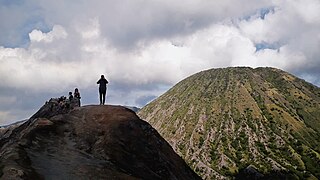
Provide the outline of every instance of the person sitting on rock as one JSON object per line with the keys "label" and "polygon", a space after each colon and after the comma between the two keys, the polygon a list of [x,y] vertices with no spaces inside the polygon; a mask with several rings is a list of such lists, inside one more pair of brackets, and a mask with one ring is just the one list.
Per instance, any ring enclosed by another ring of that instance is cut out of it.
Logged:
{"label": "person sitting on rock", "polygon": [[81,98],[80,93],[77,87],[76,89],[75,87],[74,96],[77,101],[79,108],[81,104],[80,100]]}
{"label": "person sitting on rock", "polygon": [[58,104],[59,104],[67,99],[66,98],[65,96],[60,96],[62,97],[58,98]]}
{"label": "person sitting on rock", "polygon": [[61,96],[58,101],[59,105],[59,109],[60,111],[65,109],[66,107],[66,97],[62,96]]}
{"label": "person sitting on rock", "polygon": [[70,102],[74,99],[73,98],[72,92],[69,92],[69,100]]}

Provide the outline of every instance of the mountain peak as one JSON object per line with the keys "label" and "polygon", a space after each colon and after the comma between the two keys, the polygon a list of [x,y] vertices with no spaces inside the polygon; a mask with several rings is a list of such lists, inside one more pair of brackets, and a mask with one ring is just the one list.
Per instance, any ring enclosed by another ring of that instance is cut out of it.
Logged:
{"label": "mountain peak", "polygon": [[73,108],[62,112],[51,112],[51,107],[48,102],[31,118],[23,124],[16,128],[8,135],[3,136],[0,140],[0,177],[6,179],[62,179],[60,178],[73,179],[85,178],[92,179],[200,179],[174,151],[168,143],[146,122],[140,119],[133,111],[121,106],[101,106],[93,105]]}
{"label": "mountain peak", "polygon": [[311,177],[320,177],[320,148],[319,144],[320,138],[320,92],[319,88],[284,71],[274,68],[268,68],[231,67],[229,68],[211,69],[197,73],[179,82],[172,88],[139,111],[139,116],[149,122],[172,146],[177,153],[181,155],[202,178],[214,179],[218,178],[233,177],[248,167],[255,167],[260,173],[265,175],[275,171],[282,171],[289,176],[300,178]]}

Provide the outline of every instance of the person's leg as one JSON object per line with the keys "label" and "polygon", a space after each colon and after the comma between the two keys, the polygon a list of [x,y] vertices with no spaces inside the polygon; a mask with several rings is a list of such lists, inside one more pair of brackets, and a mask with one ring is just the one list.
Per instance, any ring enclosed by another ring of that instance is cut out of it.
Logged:
{"label": "person's leg", "polygon": [[103,93],[101,92],[99,92],[100,98],[100,105],[102,105],[102,103]]}
{"label": "person's leg", "polygon": [[105,97],[106,93],[104,91],[103,93],[103,106],[105,103]]}

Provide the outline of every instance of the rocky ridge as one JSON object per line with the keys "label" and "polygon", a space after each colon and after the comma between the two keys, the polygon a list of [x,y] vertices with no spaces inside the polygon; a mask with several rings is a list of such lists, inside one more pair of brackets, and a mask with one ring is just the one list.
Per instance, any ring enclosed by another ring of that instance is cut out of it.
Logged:
{"label": "rocky ridge", "polygon": [[15,128],[2,134],[0,140],[0,179],[201,179],[188,166],[173,150],[169,144],[147,123],[143,121],[132,111],[126,108],[119,106],[93,106],[95,105],[58,110],[49,103],[47,103],[34,115],[27,121]]}
{"label": "rocky ridge", "polygon": [[182,156],[195,171],[205,179],[217,179],[234,178],[248,168],[253,169],[262,174],[261,178],[275,177],[271,174],[292,179],[320,178],[320,89],[317,87],[281,70],[273,68],[257,68],[238,67],[232,68],[213,69],[197,73],[183,80],[161,96],[140,110],[138,115],[150,123],[171,145],[178,154]]}

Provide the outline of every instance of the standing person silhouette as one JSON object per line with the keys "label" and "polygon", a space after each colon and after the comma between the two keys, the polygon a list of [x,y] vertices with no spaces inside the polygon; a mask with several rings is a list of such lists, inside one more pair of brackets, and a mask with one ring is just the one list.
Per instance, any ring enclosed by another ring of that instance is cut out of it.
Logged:
{"label": "standing person silhouette", "polygon": [[74,95],[75,100],[77,101],[77,104],[80,108],[81,104],[80,100],[81,98],[80,93],[78,89],[79,88],[75,88]]}
{"label": "standing person silhouette", "polygon": [[97,84],[99,84],[99,89],[100,101],[100,105],[104,105],[105,103],[105,98],[106,94],[107,86],[106,86],[108,83],[107,79],[105,79],[104,75],[101,75],[101,77],[98,81]]}

